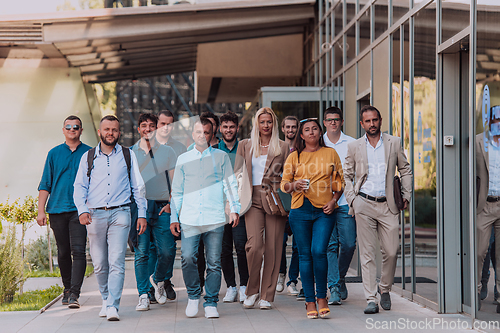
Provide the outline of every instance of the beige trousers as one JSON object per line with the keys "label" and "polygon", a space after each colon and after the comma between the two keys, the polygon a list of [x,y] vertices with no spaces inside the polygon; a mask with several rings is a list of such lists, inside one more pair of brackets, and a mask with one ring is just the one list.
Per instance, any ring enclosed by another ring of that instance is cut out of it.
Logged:
{"label": "beige trousers", "polygon": [[[260,298],[270,302],[274,301],[276,286],[280,268],[284,233],[286,218],[281,216],[267,214],[262,206],[261,197],[261,186],[254,186],[253,191],[252,206],[245,215],[245,221],[247,233],[247,239],[246,248],[249,277],[245,294],[249,296],[260,293]],[[264,260],[264,262],[261,281],[262,260]]]}
{"label": "beige trousers", "polygon": [[[500,202],[486,202],[484,209],[477,215],[476,224],[477,260],[477,273],[478,293],[480,292],[481,286],[481,280],[483,264],[489,248],[492,229],[493,227],[495,231],[495,242],[496,264],[497,269],[499,269],[500,259]],[[497,290],[500,290],[500,274],[499,278],[496,282]]]}
{"label": "beige trousers", "polygon": [[389,209],[387,202],[373,202],[358,195],[355,199],[353,203],[357,228],[357,234],[360,254],[360,258],[364,291],[367,302],[373,302],[377,303],[377,284],[376,250],[377,236],[380,242],[380,248],[382,255],[382,261],[380,285],[380,292],[385,293],[390,291],[393,283],[397,259],[397,252],[399,245],[399,215],[394,215]]}

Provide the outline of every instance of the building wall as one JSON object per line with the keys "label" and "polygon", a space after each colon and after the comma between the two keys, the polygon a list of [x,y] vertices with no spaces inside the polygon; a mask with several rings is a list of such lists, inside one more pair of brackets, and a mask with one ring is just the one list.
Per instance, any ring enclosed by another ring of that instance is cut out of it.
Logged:
{"label": "building wall", "polygon": [[67,68],[0,68],[0,97],[1,105],[0,140],[2,144],[0,151],[0,202],[4,202],[9,196],[11,200],[28,195],[36,196],[47,152],[53,147],[64,142],[64,137],[62,131],[63,120],[69,115],[74,114],[82,118],[84,130],[82,136],[82,141],[91,146],[98,144],[88,100],[87,92],[92,94],[92,90],[86,91],[78,70]]}

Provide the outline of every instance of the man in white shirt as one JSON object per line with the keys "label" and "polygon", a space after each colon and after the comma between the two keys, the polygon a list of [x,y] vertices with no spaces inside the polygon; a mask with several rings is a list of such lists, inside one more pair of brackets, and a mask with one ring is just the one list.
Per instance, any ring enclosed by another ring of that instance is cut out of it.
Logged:
{"label": "man in white shirt", "polygon": [[195,317],[198,312],[199,299],[201,295],[200,279],[197,267],[199,241],[204,241],[207,267],[207,274],[205,284],[205,299],[204,306],[206,318],[218,318],[219,314],[217,310],[218,296],[221,283],[221,258],[223,231],[226,220],[225,210],[226,198],[229,203],[230,210],[229,223],[234,226],[238,225],[240,208],[237,183],[228,154],[207,144],[212,139],[213,131],[211,122],[206,117],[200,117],[199,121],[195,122],[193,129],[193,138],[195,145],[193,149],[179,156],[176,166],[172,185],[171,230],[173,235],[178,236],[182,227],[181,239],[182,265],[183,276],[188,295],[188,303],[186,310],[186,317]]}
{"label": "man in white shirt", "polygon": [[390,310],[391,306],[390,291],[393,283],[399,244],[399,212],[394,195],[394,177],[396,173],[396,167],[400,174],[402,187],[401,191],[405,210],[411,198],[413,175],[401,144],[401,139],[384,133],[380,131],[382,120],[379,110],[372,106],[364,106],[360,112],[361,125],[367,134],[348,145],[348,149],[343,170],[346,184],[344,193],[350,208],[349,214],[355,214],[362,272],[363,286],[368,305],[364,311],[366,315],[380,312],[377,302],[376,261],[375,262],[377,237],[379,238],[382,255],[382,263],[380,283],[381,305],[384,310]]}
{"label": "man in white shirt", "polygon": [[[329,300],[329,305],[340,305],[342,300],[347,299],[348,293],[345,281],[345,277],[349,268],[356,246],[356,224],[354,216],[348,214],[349,208],[344,193],[339,199],[337,203],[338,207],[334,211],[333,215],[336,223],[329,242],[327,254],[328,258],[328,285],[331,296]],[[330,147],[335,149],[341,160],[343,168],[345,164],[345,158],[347,154],[347,145],[356,139],[346,135],[342,131],[342,127],[344,122],[342,110],[337,107],[333,106],[326,109],[324,113],[323,121],[326,131],[323,137],[326,146]]]}

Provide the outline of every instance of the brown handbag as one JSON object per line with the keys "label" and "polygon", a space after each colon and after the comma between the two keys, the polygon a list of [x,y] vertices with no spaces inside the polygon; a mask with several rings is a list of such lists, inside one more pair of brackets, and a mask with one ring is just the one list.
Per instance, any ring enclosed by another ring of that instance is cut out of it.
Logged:
{"label": "brown handbag", "polygon": [[337,171],[333,171],[331,188],[332,186],[332,192],[337,192],[342,190],[342,178],[339,172]]}
{"label": "brown handbag", "polygon": [[394,178],[393,184],[394,192],[394,197],[395,203],[398,209],[400,210],[404,210],[404,201],[402,196],[401,187],[401,181],[399,177],[399,176],[396,175]]}
{"label": "brown handbag", "polygon": [[289,216],[285,209],[278,193],[279,188],[281,181],[281,177],[264,177],[262,180],[262,186],[265,192],[266,201],[271,211],[272,215],[285,216]]}

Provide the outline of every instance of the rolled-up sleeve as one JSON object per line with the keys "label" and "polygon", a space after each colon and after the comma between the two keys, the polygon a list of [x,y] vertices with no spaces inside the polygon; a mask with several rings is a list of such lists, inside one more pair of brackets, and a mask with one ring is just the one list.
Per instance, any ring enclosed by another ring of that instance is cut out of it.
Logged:
{"label": "rolled-up sleeve", "polygon": [[89,210],[87,206],[87,198],[88,194],[89,180],[87,176],[88,165],[87,161],[88,151],[82,155],[77,173],[75,180],[74,185],[73,199],[78,211],[78,215],[85,213],[89,213]]}
{"label": "rolled-up sleeve", "polygon": [[134,152],[130,149],[131,161],[131,189],[136,203],[138,208],[138,218],[146,218],[147,206],[147,201],[145,197],[145,185],[142,177],[139,170],[137,159]]}
{"label": "rolled-up sleeve", "polygon": [[53,176],[52,154],[49,152],[46,159],[43,171],[41,180],[39,184],[38,191],[44,190],[50,193],[51,193]]}
{"label": "rolled-up sleeve", "polygon": [[174,175],[172,184],[171,203],[171,223],[179,223],[179,215],[183,200],[184,184],[184,174],[183,165],[179,158],[175,168]]}

